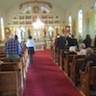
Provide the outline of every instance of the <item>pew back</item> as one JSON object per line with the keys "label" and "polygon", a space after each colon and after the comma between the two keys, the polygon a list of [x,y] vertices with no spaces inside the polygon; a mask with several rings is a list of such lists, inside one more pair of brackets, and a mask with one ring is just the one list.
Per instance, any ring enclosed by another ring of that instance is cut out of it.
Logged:
{"label": "pew back", "polygon": [[96,85],[96,66],[91,66],[92,63],[89,61],[87,64],[85,71],[80,71],[80,80],[81,86],[81,90],[86,96],[90,96],[90,85]]}

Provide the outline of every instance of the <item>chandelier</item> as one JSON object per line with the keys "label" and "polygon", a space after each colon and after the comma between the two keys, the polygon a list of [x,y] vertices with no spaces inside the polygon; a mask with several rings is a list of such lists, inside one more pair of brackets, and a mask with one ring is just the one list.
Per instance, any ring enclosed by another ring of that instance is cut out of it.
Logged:
{"label": "chandelier", "polygon": [[41,21],[39,17],[35,20],[37,21],[32,23],[34,24],[32,24],[34,29],[39,30],[37,29],[42,29],[43,28],[45,24],[42,22]]}

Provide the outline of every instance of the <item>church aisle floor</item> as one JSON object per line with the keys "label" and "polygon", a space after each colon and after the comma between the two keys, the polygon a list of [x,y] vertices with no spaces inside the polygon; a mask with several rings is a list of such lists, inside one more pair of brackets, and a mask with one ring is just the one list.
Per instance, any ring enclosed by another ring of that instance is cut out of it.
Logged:
{"label": "church aisle floor", "polygon": [[43,50],[45,51],[41,51],[35,52],[34,59],[34,64],[30,65],[29,66],[27,74],[26,82],[25,87],[23,94],[23,96],[81,96],[79,92],[71,83],[65,75],[59,68],[51,58],[50,55],[50,50]]}

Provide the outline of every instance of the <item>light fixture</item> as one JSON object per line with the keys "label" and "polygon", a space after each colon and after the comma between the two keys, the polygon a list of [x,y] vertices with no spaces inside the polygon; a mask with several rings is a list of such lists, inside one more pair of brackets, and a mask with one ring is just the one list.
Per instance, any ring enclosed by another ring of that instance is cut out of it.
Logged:
{"label": "light fixture", "polygon": [[42,29],[43,28],[45,24],[42,22],[41,21],[39,17],[35,20],[37,21],[32,23],[34,24],[32,24],[34,29],[39,30],[37,29]]}

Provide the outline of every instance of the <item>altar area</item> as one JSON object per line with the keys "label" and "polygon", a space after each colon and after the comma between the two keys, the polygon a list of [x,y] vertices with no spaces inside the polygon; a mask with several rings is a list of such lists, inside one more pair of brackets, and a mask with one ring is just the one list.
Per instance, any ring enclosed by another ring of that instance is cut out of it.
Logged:
{"label": "altar area", "polygon": [[43,42],[38,42],[36,43],[35,44],[35,51],[44,51],[44,47],[45,43]]}
{"label": "altar area", "polygon": [[48,38],[43,38],[41,39],[40,39],[36,41],[35,42],[35,51],[44,51],[44,49],[50,49],[50,48],[52,41]]}

